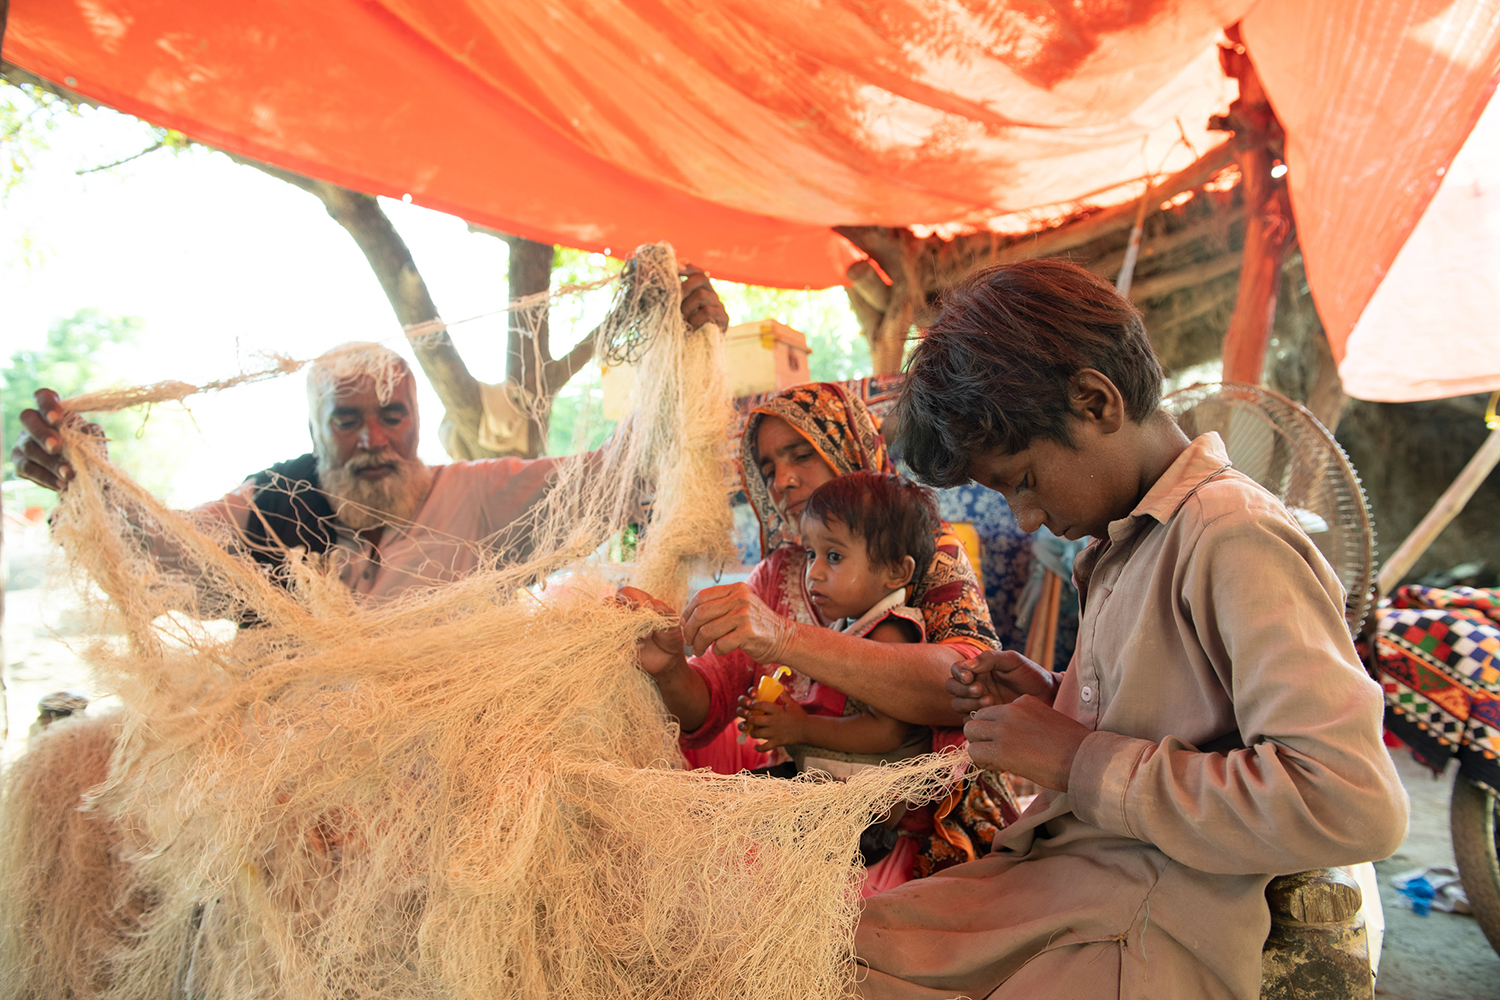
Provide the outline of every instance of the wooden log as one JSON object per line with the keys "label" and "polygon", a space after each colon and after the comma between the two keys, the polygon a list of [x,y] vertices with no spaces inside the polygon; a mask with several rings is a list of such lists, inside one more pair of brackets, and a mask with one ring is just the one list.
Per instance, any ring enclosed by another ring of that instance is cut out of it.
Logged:
{"label": "wooden log", "polygon": [[[1171,253],[1203,240],[1219,240],[1226,253],[1233,253],[1228,235],[1232,227],[1243,220],[1244,213],[1242,205],[1222,210],[1175,231],[1163,233],[1142,241],[1138,268],[1152,263]],[[1116,250],[1089,261],[1086,266],[1095,273],[1111,278],[1116,277],[1122,267],[1126,250]],[[1239,254],[1235,253],[1236,267]]]}
{"label": "wooden log", "polygon": [[1256,384],[1263,381],[1265,357],[1274,320],[1282,269],[1292,229],[1290,207],[1286,199],[1285,186],[1271,178],[1272,158],[1269,150],[1262,146],[1245,152],[1241,161],[1247,209],[1249,213],[1236,306],[1223,346],[1223,380]]}
{"label": "wooden log", "polygon": [[[1059,254],[1086,244],[1112,231],[1129,228],[1139,209],[1139,202],[1134,200],[1107,208],[1043,231],[1020,237],[1003,236],[987,231],[960,236],[948,241],[933,237],[920,241],[925,263],[934,269],[928,290],[940,290],[982,262],[1005,262]],[[1235,160],[1230,141],[1212,148],[1192,164],[1151,187],[1144,199],[1147,205],[1159,204],[1187,190],[1200,187]],[[836,226],[835,230],[877,261],[893,280],[897,277],[891,268],[898,265],[902,230],[876,226]]]}
{"label": "wooden log", "polygon": [[1500,461],[1500,428],[1496,428],[1426,515],[1382,567],[1377,579],[1377,588],[1380,595],[1387,595],[1398,585],[1443,530],[1462,510],[1470,498]]}
{"label": "wooden log", "polygon": [[1242,261],[1232,252],[1195,265],[1151,277],[1138,282],[1132,290],[1130,298],[1137,302],[1163,297],[1185,288],[1202,284],[1231,273],[1241,268]]}
{"label": "wooden log", "polygon": [[[995,259],[1002,262],[1056,255],[1086,244],[1107,233],[1129,227],[1138,209],[1138,203],[1134,200],[1088,215],[1081,219],[1018,240],[996,250]],[[1194,163],[1152,187],[1145,197],[1147,204],[1163,202],[1184,191],[1199,187],[1232,162],[1234,158],[1230,141],[1211,150]],[[955,242],[974,243],[981,250],[989,235],[981,233],[957,238]]]}
{"label": "wooden log", "polygon": [[1151,204],[1148,193],[1142,197],[1127,243],[1119,272],[1116,279],[1116,290],[1121,296],[1129,297],[1146,217]]}

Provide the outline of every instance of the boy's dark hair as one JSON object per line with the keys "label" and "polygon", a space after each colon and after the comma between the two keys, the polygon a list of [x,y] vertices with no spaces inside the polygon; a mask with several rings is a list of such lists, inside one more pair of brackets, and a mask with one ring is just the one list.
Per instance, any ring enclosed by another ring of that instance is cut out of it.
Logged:
{"label": "boy's dark hair", "polygon": [[863,540],[872,564],[899,568],[904,556],[911,556],[916,566],[907,587],[914,588],[934,557],[940,522],[936,502],[930,490],[892,474],[856,472],[835,478],[817,489],[805,503],[801,517],[814,517],[824,522],[835,520],[845,525],[852,534]]}
{"label": "boy's dark hair", "polygon": [[922,336],[908,361],[906,381],[895,411],[895,443],[902,457],[925,483],[947,487],[969,482],[969,464],[977,454],[994,449],[1014,455],[1039,438],[1073,446],[1069,430],[1071,377],[1081,369],[1092,368],[1107,376],[1122,393],[1130,419],[1143,423],[1160,406],[1162,371],[1137,309],[1108,283],[1078,265],[1055,259],[1035,259],[981,268],[971,273],[945,296],[939,318]]}

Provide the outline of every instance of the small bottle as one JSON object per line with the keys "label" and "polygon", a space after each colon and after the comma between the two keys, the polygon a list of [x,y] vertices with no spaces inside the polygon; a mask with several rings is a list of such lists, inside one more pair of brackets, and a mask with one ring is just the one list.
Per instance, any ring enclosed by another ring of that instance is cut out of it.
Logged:
{"label": "small bottle", "polygon": [[[778,666],[772,673],[760,677],[754,692],[754,702],[774,703],[784,690],[783,679],[791,675],[791,669],[785,666]],[[750,735],[742,729],[738,735],[737,742],[741,745],[747,744]]]}

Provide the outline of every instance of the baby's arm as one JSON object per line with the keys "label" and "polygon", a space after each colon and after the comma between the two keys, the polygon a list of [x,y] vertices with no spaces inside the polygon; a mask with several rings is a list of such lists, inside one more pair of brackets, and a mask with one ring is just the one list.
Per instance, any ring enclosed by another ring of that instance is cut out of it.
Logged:
{"label": "baby's arm", "polygon": [[752,739],[759,741],[754,748],[763,752],[790,744],[803,744],[849,753],[880,753],[897,749],[904,742],[909,726],[872,709],[840,717],[810,715],[794,702],[772,704],[756,702],[744,725]]}
{"label": "baby's arm", "polygon": [[[756,749],[762,752],[790,744],[804,744],[849,753],[880,753],[897,749],[904,741],[911,726],[871,708],[855,714],[838,717],[810,715],[789,698],[783,703],[755,702],[747,706],[748,713],[742,726],[757,742]],[[901,643],[914,641],[907,627],[896,620],[886,620],[866,636],[875,641]]]}

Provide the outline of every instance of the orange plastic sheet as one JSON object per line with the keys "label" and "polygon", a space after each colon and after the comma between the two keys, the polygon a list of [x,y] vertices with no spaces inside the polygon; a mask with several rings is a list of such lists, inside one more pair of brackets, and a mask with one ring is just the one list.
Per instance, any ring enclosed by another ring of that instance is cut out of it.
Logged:
{"label": "orange plastic sheet", "polygon": [[1349,338],[1339,371],[1346,393],[1362,399],[1396,402],[1444,397],[1500,389],[1500,241],[1500,102],[1492,102],[1447,171],[1433,200],[1400,251]]}
{"label": "orange plastic sheet", "polygon": [[[1288,181],[1310,288],[1336,357],[1342,358],[1349,335],[1439,186],[1444,173],[1487,104],[1500,74],[1500,4],[1493,0],[1265,0],[1244,21],[1244,37],[1269,98],[1287,133]],[[1496,306],[1492,298],[1481,311],[1468,314],[1457,330],[1461,336],[1476,336],[1487,326]],[[1433,299],[1462,293],[1455,271],[1426,288]],[[1430,350],[1422,329],[1413,329],[1409,352]],[[1456,372],[1470,363],[1461,351],[1445,359]],[[1500,272],[1500,256],[1491,255],[1487,267]]]}
{"label": "orange plastic sheet", "polygon": [[1032,0],[1011,4],[967,0],[342,0],[12,0],[4,58],[88,96],[211,144],[365,191],[400,196],[512,233],[589,249],[620,248],[663,237],[717,275],[770,284],[824,286],[839,282],[857,252],[827,229],[830,225],[969,222],[1107,191],[1128,199],[1135,178],[1181,167],[1222,138],[1205,133],[1206,119],[1235,95],[1217,67],[1213,44],[1222,26],[1239,18],[1252,0]]}
{"label": "orange plastic sheet", "polygon": [[1217,66],[1215,39],[1236,20],[1288,136],[1289,181],[1311,288],[1337,355],[1490,96],[1500,67],[1500,0],[521,0],[12,0],[3,57],[83,94],[214,145],[368,192],[400,196],[511,233],[588,249],[618,249],[661,238],[720,277],[790,287],[834,285],[858,253],[828,228],[840,224],[978,227],[1054,216],[1080,203],[1114,204],[1138,195],[1141,178],[1177,170],[1219,140],[1205,126],[1236,94]]}

